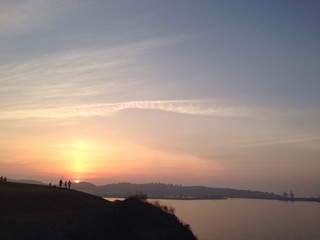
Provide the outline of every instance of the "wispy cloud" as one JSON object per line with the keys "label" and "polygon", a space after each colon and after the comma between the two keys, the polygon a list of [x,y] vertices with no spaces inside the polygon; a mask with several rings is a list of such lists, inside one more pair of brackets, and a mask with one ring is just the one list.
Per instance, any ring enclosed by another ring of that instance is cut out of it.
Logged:
{"label": "wispy cloud", "polygon": [[15,119],[38,118],[56,118],[60,119],[78,117],[112,116],[122,111],[130,109],[143,110],[159,110],[169,112],[192,115],[199,115],[221,117],[241,117],[246,116],[250,113],[249,109],[243,108],[236,108],[219,106],[219,105],[213,106],[211,101],[195,100],[176,100],[172,101],[133,101],[116,103],[96,104],[86,104],[67,107],[48,108],[24,110],[2,111],[0,117],[0,119]]}
{"label": "wispy cloud", "polygon": [[145,78],[142,80],[143,69],[135,64],[155,49],[181,41],[180,37],[174,37],[170,38],[160,38],[150,39],[103,49],[98,49],[76,50],[68,52],[58,53],[44,57],[40,57],[26,62],[19,62],[7,64],[0,66],[0,82],[1,86],[0,91],[0,107],[5,108],[16,106],[28,108],[32,106],[57,106],[71,102],[83,101],[86,97],[90,96],[94,98],[101,95],[113,97],[121,90],[130,92],[130,87],[138,85],[149,80]]}
{"label": "wispy cloud", "polygon": [[294,136],[286,137],[270,139],[260,140],[253,141],[242,143],[241,142],[240,147],[244,147],[248,148],[252,147],[263,146],[282,145],[287,144],[292,144],[305,142],[309,142],[320,141],[320,136],[318,135],[296,135]]}
{"label": "wispy cloud", "polygon": [[26,32],[32,30],[42,27],[46,25],[51,21],[56,18],[62,13],[71,9],[74,11],[79,4],[75,6],[75,4],[71,4],[71,1],[63,1],[59,0],[53,1],[29,0],[25,0],[23,1],[2,1],[0,4],[0,32],[2,37],[7,36],[15,36]]}
{"label": "wispy cloud", "polygon": [[[145,101],[141,100],[121,101],[116,101],[100,96],[117,96],[112,93],[122,91],[128,94],[132,94],[130,86],[139,84],[144,85],[148,79],[140,79],[139,72],[136,77],[131,75],[132,67],[137,62],[156,49],[182,41],[182,37],[150,39],[125,45],[117,46],[100,50],[81,50],[52,55],[20,63],[13,63],[0,66],[0,82],[1,86],[0,93],[0,119],[19,119],[42,118],[60,119],[82,117],[111,116],[128,109],[145,110],[156,110],[191,115],[198,115],[222,117],[240,117],[247,116],[250,112],[249,108],[230,106],[210,100],[161,100]],[[137,71],[136,67],[132,71]]]}

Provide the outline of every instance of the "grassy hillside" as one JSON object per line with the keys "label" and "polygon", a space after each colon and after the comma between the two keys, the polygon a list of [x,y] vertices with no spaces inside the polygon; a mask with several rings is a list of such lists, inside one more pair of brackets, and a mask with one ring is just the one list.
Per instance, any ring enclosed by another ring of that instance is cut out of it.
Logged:
{"label": "grassy hillside", "polygon": [[60,188],[38,185],[15,183],[0,183],[0,239],[70,239],[107,239],[111,240],[115,239],[119,240],[124,239],[137,239],[141,240],[146,239],[160,240],[169,239],[196,239],[188,227],[183,224],[177,219],[175,215],[170,214],[157,207],[136,198],[131,198],[124,201],[110,202],[106,201],[102,198],[81,192]]}

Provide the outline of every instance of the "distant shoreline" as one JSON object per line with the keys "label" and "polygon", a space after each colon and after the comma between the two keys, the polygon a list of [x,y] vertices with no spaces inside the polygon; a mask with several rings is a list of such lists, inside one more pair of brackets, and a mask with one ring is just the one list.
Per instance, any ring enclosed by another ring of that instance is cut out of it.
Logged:
{"label": "distant shoreline", "polygon": [[[297,201],[312,202],[320,202],[320,198],[318,197],[288,197],[268,192],[257,191],[226,188],[218,188],[199,186],[186,186],[170,184],[156,183],[150,183],[140,184],[121,182],[123,183],[115,183],[98,186],[87,182],[73,183],[70,188],[105,198],[125,198],[130,195],[145,194],[150,199],[182,200],[223,200],[236,198],[243,199],[275,200],[293,202]],[[44,185],[47,185],[38,181],[30,180],[13,180],[9,179],[8,181],[16,182],[29,183]]]}
{"label": "distant shoreline", "polygon": [[[180,200],[184,201],[197,200],[219,200],[238,199],[243,199],[262,200],[272,200],[276,201],[293,202],[319,202],[320,204],[320,199],[314,198],[297,198],[293,200],[293,199],[276,199],[256,198],[245,198],[237,197],[231,198],[233,197],[208,198],[201,198],[191,197],[187,198],[171,197],[154,197],[150,196],[152,197],[148,197],[148,199],[153,200]],[[111,198],[118,199],[126,199],[126,197],[105,196],[101,196],[105,199],[113,199]]]}
{"label": "distant shoreline", "polygon": [[148,199],[158,200],[156,199],[163,200],[186,200],[184,201],[193,200],[226,200],[229,199],[225,197],[221,197],[207,198],[203,198],[191,197],[187,198],[171,197],[148,197]]}
{"label": "distant shoreline", "polygon": [[320,202],[320,199],[318,198],[297,198],[293,199],[277,199],[281,201],[292,202],[297,202],[295,201],[302,202]]}

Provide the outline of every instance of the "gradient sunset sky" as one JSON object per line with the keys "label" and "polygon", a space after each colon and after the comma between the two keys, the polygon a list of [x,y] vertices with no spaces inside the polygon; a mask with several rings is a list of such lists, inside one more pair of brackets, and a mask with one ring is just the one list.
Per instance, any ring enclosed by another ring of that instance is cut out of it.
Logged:
{"label": "gradient sunset sky", "polygon": [[42,0],[1,0],[0,5],[0,174],[11,179],[31,179],[56,183],[61,177],[100,184],[119,182],[157,182],[216,187],[227,187],[275,192],[291,191],[301,196],[319,196],[320,189],[320,1],[276,0],[272,1],[254,0],[250,1],[212,0],[93,0],[89,1],[71,0],[46,1]]}

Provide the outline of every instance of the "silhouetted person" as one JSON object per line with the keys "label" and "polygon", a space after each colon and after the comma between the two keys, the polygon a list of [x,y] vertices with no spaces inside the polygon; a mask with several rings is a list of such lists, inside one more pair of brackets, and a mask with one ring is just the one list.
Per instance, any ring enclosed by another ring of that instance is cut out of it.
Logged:
{"label": "silhouetted person", "polygon": [[0,182],[3,182],[3,176],[0,177]]}
{"label": "silhouetted person", "polygon": [[4,182],[7,182],[7,177],[4,177]]}
{"label": "silhouetted person", "polygon": [[62,179],[60,179],[59,184],[60,189],[62,187],[62,183],[63,183]]}
{"label": "silhouetted person", "polygon": [[67,182],[66,180],[64,184],[65,188],[67,188]]}
{"label": "silhouetted person", "polygon": [[68,187],[70,190],[71,186],[71,181],[69,179],[68,183]]}

